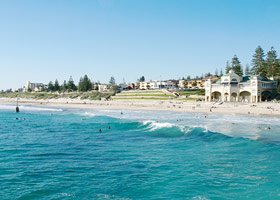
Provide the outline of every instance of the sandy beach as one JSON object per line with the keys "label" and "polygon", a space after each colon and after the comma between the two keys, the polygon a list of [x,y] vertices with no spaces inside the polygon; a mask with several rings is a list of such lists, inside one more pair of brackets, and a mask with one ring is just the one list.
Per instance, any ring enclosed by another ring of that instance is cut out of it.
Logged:
{"label": "sandy beach", "polygon": [[[27,99],[19,99],[19,104],[39,106],[59,107],[70,108],[97,109],[106,109],[129,110],[139,110],[162,111],[187,112],[197,113],[218,114],[242,115],[263,116],[280,117],[280,104],[271,102],[265,102],[253,104],[240,103],[220,102],[210,102],[212,103],[204,102],[187,101],[171,100],[123,100],[101,101],[96,101],[73,99],[65,99],[62,98],[58,99],[49,99],[45,100]],[[0,98],[0,103],[15,104],[17,100],[14,98]]]}

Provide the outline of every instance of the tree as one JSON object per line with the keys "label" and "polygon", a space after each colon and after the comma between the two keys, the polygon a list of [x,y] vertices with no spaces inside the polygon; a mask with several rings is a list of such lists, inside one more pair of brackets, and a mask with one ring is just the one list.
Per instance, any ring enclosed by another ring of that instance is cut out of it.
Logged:
{"label": "tree", "polygon": [[248,64],[246,64],[245,73],[246,76],[250,75],[250,69]]}
{"label": "tree", "polygon": [[226,63],[226,71],[225,69],[226,73],[230,73],[228,72],[232,69],[231,68],[228,60]]}
{"label": "tree", "polygon": [[70,77],[67,84],[67,89],[70,91],[76,91],[77,89],[76,85],[74,83],[72,76],[70,76]]}
{"label": "tree", "polygon": [[187,80],[191,80],[191,76],[189,74],[187,77]]}
{"label": "tree", "polygon": [[81,77],[79,83],[78,88],[79,86],[79,91],[86,92],[86,91],[90,91],[92,88],[92,84],[90,80],[87,75],[84,75],[84,77]]}
{"label": "tree", "polygon": [[63,91],[66,91],[67,89],[67,83],[65,79],[61,87],[62,92]]}
{"label": "tree", "polygon": [[110,90],[116,92],[120,87],[119,86],[115,84],[114,86],[113,84],[110,88]]}
{"label": "tree", "polygon": [[145,78],[146,77],[142,76],[139,78],[139,82],[145,82]]}
{"label": "tree", "polygon": [[279,67],[280,68],[279,64],[279,60],[277,58],[277,54],[273,47],[271,47],[270,51],[268,51],[265,63],[265,66],[266,70],[265,70],[267,73],[267,77],[273,77],[280,73]]}
{"label": "tree", "polygon": [[78,90],[80,91],[84,91],[83,84],[83,77],[81,77],[78,84]]}
{"label": "tree", "polygon": [[243,72],[242,67],[238,58],[235,54],[234,57],[232,59],[232,66],[231,68],[237,75],[242,76],[243,74]]}
{"label": "tree", "polygon": [[112,75],[109,81],[109,85],[111,86],[116,85],[116,82],[114,77]]}
{"label": "tree", "polygon": [[217,77],[218,75],[218,69],[216,67],[215,74]]}
{"label": "tree", "polygon": [[265,76],[266,74],[264,67],[265,67],[265,61],[264,59],[265,55],[263,50],[259,45],[255,51],[255,55],[254,53],[252,61],[252,66],[251,70],[252,74],[257,75]]}
{"label": "tree", "polygon": [[197,81],[195,80],[192,84],[193,87],[197,86]]}
{"label": "tree", "polygon": [[54,85],[54,91],[59,91],[60,87],[58,80],[56,78]]}
{"label": "tree", "polygon": [[223,71],[221,67],[220,72],[220,76],[223,76]]}
{"label": "tree", "polygon": [[186,88],[188,87],[188,81],[184,80],[183,84],[185,89]]}
{"label": "tree", "polygon": [[50,81],[48,85],[48,88],[50,91],[54,91],[54,86],[52,81]]}
{"label": "tree", "polygon": [[92,84],[90,79],[89,79],[87,75],[84,75],[84,79],[83,77],[84,82],[83,83],[84,91],[90,91],[92,88]]}

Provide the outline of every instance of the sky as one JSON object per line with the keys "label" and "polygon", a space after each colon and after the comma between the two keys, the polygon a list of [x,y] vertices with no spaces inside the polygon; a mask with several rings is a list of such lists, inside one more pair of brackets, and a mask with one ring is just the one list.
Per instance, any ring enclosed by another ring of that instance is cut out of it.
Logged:
{"label": "sky", "polygon": [[267,53],[272,45],[280,53],[280,0],[274,0],[118,0],[17,0],[0,0],[0,89],[17,88],[25,85],[26,81],[47,83],[58,79],[60,83],[72,76],[76,84],[82,75],[87,74],[92,81],[99,81],[107,84],[112,75],[119,82],[133,83],[143,75],[148,80],[155,80],[176,79],[188,76],[200,76],[208,72],[214,73],[216,69],[224,69],[226,64],[236,54],[240,60],[242,65],[251,64],[252,55],[259,44]]}

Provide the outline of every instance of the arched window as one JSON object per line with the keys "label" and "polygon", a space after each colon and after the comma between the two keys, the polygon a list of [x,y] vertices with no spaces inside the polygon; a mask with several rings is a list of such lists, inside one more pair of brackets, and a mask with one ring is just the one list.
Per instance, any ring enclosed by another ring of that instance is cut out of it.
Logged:
{"label": "arched window", "polygon": [[228,82],[228,79],[224,79],[224,82]]}
{"label": "arched window", "polygon": [[236,78],[234,78],[230,81],[234,82],[238,82]]}

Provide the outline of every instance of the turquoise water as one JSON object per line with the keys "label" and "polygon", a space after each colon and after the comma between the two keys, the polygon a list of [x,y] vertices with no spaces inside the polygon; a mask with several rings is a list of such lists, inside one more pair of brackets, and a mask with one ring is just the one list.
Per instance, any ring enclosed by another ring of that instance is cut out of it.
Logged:
{"label": "turquoise water", "polygon": [[[163,112],[133,111],[115,111],[106,110],[102,111],[68,110],[30,107],[21,107],[22,112],[17,114],[8,106],[1,105],[0,114],[0,199],[236,199],[280,199],[280,173],[279,118],[266,118],[231,116],[221,116],[197,114]],[[265,130],[269,126],[272,130]],[[102,133],[97,132],[102,128]]]}

